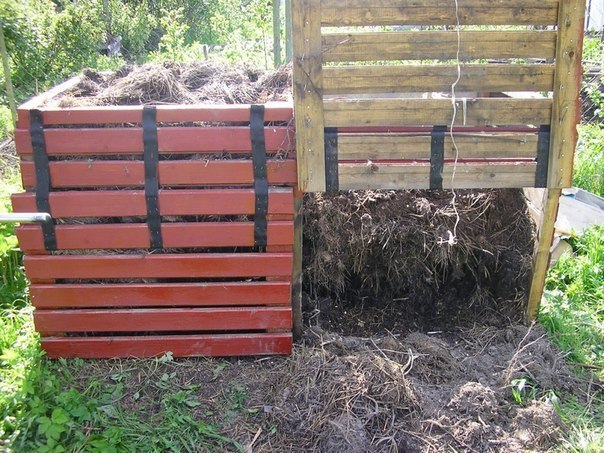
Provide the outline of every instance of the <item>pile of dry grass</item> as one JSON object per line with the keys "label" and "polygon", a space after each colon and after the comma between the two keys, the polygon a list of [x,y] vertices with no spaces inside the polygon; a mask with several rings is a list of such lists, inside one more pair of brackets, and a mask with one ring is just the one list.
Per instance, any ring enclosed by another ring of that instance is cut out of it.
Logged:
{"label": "pile of dry grass", "polygon": [[[394,301],[399,314],[424,315],[432,321],[436,318],[448,319],[461,310],[467,312],[492,308],[505,300],[507,314],[522,314],[517,304],[523,300],[527,289],[533,246],[533,228],[521,190],[488,190],[483,191],[458,191],[455,207],[451,203],[451,193],[443,191],[356,191],[333,194],[310,194],[305,197],[304,242],[304,265],[306,288],[313,298],[328,297],[340,301],[344,307],[362,303],[369,306]],[[457,218],[455,210],[459,213],[459,223],[455,229]]]}

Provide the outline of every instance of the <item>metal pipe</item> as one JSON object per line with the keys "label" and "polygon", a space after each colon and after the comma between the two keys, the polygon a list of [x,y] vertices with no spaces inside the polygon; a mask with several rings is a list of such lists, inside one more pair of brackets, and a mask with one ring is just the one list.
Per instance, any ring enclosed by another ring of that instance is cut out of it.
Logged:
{"label": "metal pipe", "polygon": [[43,223],[50,222],[52,218],[49,213],[0,213],[0,223]]}

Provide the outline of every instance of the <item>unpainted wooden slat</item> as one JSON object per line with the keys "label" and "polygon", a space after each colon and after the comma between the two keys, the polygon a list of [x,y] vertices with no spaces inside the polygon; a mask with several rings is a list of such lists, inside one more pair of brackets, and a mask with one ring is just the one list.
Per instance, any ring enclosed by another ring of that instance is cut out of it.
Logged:
{"label": "unpainted wooden slat", "polygon": [[[371,160],[406,159],[430,159],[431,147],[431,135],[393,134],[339,134],[338,139],[338,156],[340,160],[352,160],[367,159]],[[449,134],[445,135],[445,158],[455,158],[458,152],[458,159],[503,159],[536,158],[538,137],[536,134],[518,133],[503,133],[499,134],[491,133],[468,133],[454,135],[454,140],[457,147],[457,153]]]}
{"label": "unpainted wooden slat", "polygon": [[299,0],[292,3],[293,54],[293,78],[294,82],[293,91],[295,104],[296,148],[298,163],[298,183],[300,190],[306,192],[325,191],[325,183],[324,136],[322,132],[324,128],[322,96],[322,58],[321,35],[321,0]]}
{"label": "unpainted wooden slat", "polygon": [[[416,93],[433,92],[450,92],[452,84],[458,79],[457,65],[403,65],[399,66],[364,66],[330,67],[323,68],[324,95],[341,94],[367,94],[412,92]],[[511,91],[536,92],[553,91],[554,65],[544,64],[523,65],[519,64],[477,64],[475,65],[461,65],[460,70],[461,77],[455,87],[457,91],[492,92]]]}
{"label": "unpainted wooden slat", "polygon": [[286,354],[291,354],[292,348],[292,338],[291,333],[261,333],[257,334],[191,335],[119,336],[89,337],[49,337],[41,339],[41,345],[47,356],[51,358],[101,358],[158,357],[170,352],[175,357],[209,356],[214,357]]}
{"label": "unpainted wooden slat", "polygon": [[[56,225],[55,230],[58,250],[118,249],[135,249],[151,247],[147,223],[131,224],[100,224]],[[254,222],[192,222],[190,223],[165,223],[160,226],[164,248],[205,248],[228,247],[254,247]],[[41,225],[23,225],[16,229],[20,247],[25,253],[39,253],[45,250]],[[268,221],[267,226],[267,245],[272,246],[285,246],[290,252],[293,241],[293,221]]]}
{"label": "unpainted wooden slat", "polygon": [[322,0],[322,26],[373,26],[396,25],[455,25],[458,18],[461,25],[556,25],[558,0],[507,0],[503,1],[473,0],[469,1],[459,0],[457,15],[454,2],[446,2],[435,0],[422,1],[416,0],[373,0],[369,2],[361,0]]}
{"label": "unpainted wooden slat", "polygon": [[[453,116],[453,109],[450,99],[378,99],[376,100],[328,100],[324,101],[325,121],[327,127],[384,126],[427,125],[447,125],[451,123]],[[472,126],[499,125],[535,125],[550,124],[552,99],[515,99],[493,98],[476,98],[464,100],[459,98],[456,102],[457,111],[455,124]]]}
{"label": "unpainted wooden slat", "polygon": [[563,188],[572,186],[574,152],[578,137],[577,126],[581,119],[581,107],[580,91],[582,79],[582,64],[581,64],[585,14],[585,0],[561,0],[558,27],[558,39],[557,43],[554,99],[551,122],[552,128],[550,146],[550,156],[548,174],[548,188]]}
{"label": "unpainted wooden slat", "polygon": [[[52,192],[49,198],[53,218],[116,217],[147,216],[147,211],[144,190],[123,190],[92,191],[74,191]],[[252,215],[255,211],[255,195],[253,189],[241,189],[165,190],[161,189],[159,193],[160,214],[165,216],[192,215]],[[270,188],[268,214],[293,214],[293,193],[291,188]],[[12,205],[15,212],[37,212],[35,193],[21,193],[12,195]]]}
{"label": "unpainted wooden slat", "polygon": [[[429,59],[446,60],[455,60],[458,52],[458,35],[456,31],[405,31],[401,32],[328,33],[322,36],[323,48],[323,62],[402,60],[425,60]],[[556,45],[556,31],[461,31],[460,36],[459,60],[489,59],[532,58],[546,59],[554,58]]]}
{"label": "unpainted wooden slat", "polygon": [[167,308],[122,309],[108,308],[103,309],[51,310],[35,310],[34,315],[35,329],[43,335],[53,332],[67,333],[84,332],[131,332],[220,331],[277,329],[291,330],[291,307],[231,307],[209,308]]}
{"label": "unpainted wooden slat", "polygon": [[[144,186],[144,165],[142,161],[122,160],[118,161],[96,160],[91,159],[79,161],[52,161],[49,166],[53,188],[121,187]],[[224,185],[233,186],[254,184],[252,160],[167,160],[158,162],[159,184],[166,186],[190,186],[201,185],[205,186]],[[267,177],[270,185],[297,185],[296,161],[292,159],[274,160],[268,159],[267,164]],[[21,174],[24,187],[29,188],[34,187],[36,183],[34,162],[24,160],[21,164]]]}
{"label": "unpainted wooden slat", "polygon": [[30,255],[23,257],[27,277],[34,283],[41,279],[85,279],[184,278],[244,278],[292,275],[292,253],[219,253],[197,254],[185,254],[73,255]]}
{"label": "unpainted wooden slat", "polygon": [[290,282],[210,282],[208,283],[157,283],[141,284],[134,283],[112,284],[52,284],[48,285],[34,284],[30,286],[30,297],[33,305],[37,310],[68,308],[134,307],[191,306],[255,306],[290,305]]}

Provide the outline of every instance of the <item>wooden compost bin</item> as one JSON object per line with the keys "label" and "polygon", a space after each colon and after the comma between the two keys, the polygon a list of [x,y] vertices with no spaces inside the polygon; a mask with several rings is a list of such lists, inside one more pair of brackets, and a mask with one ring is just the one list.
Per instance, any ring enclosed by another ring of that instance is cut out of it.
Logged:
{"label": "wooden compost bin", "polygon": [[[207,105],[46,108],[41,104],[76,83],[77,78],[21,106],[15,138],[26,192],[12,196],[14,212],[50,211],[53,224],[20,226],[17,230],[33,304],[35,325],[42,338],[42,347],[50,357],[78,357],[93,358],[161,355],[170,350],[175,356],[289,354],[292,346],[292,285],[294,221],[296,174],[295,159],[275,156],[291,151],[295,143],[290,123],[293,106],[282,103],[254,107],[257,118],[250,123],[250,105],[224,106]],[[253,165],[263,165],[263,158],[252,158],[252,135],[255,127],[255,144],[264,153],[268,193],[254,190],[263,175]],[[265,212],[257,211],[258,197],[267,205]],[[215,158],[214,153],[229,153],[229,158]],[[264,221],[266,240],[261,239]]]}

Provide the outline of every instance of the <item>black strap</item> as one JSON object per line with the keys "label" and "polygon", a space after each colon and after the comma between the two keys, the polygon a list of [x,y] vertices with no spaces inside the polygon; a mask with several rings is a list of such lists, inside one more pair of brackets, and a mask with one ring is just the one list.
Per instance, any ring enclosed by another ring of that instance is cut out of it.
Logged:
{"label": "black strap", "polygon": [[163,248],[163,242],[161,232],[161,219],[158,199],[159,189],[158,172],[159,154],[157,128],[156,113],[156,108],[153,106],[145,106],[143,109],[143,133],[144,155],[145,183],[145,194],[147,210],[147,222],[149,231],[151,248]]}
{"label": "black strap", "polygon": [[252,156],[254,179],[255,201],[254,232],[254,242],[255,246],[261,249],[265,248],[267,244],[267,224],[268,202],[268,188],[264,126],[264,106],[260,105],[252,105],[250,111],[250,129],[252,152]]}
{"label": "black strap", "polygon": [[538,134],[537,165],[535,176],[535,187],[539,188],[543,188],[547,187],[550,146],[550,135],[551,129],[550,125],[541,125]]}
{"label": "black strap", "polygon": [[[43,119],[42,112],[38,110],[30,110],[30,132],[36,175],[36,204],[38,212],[48,213],[52,215],[49,200],[49,195],[51,188],[51,184],[48,155],[47,154],[43,126]],[[41,224],[45,248],[47,250],[56,250],[57,246],[56,239],[54,221],[52,219]]]}
{"label": "black strap", "polygon": [[325,161],[325,169],[326,191],[329,192],[335,192],[339,190],[338,152],[338,132],[337,128],[325,128],[324,135]]}
{"label": "black strap", "polygon": [[445,132],[446,132],[448,126],[434,126],[431,135],[430,181],[430,189],[442,189],[443,185],[444,155]]}

